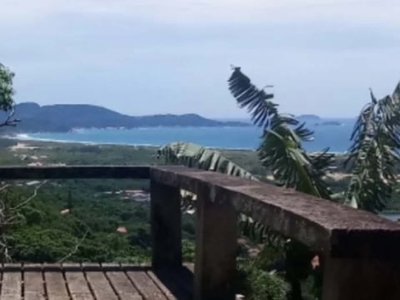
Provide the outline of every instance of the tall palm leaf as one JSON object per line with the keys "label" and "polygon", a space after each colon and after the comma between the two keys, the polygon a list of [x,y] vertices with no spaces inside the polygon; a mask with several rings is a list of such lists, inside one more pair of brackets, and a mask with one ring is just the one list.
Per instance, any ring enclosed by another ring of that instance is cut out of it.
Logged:
{"label": "tall palm leaf", "polygon": [[230,90],[232,94],[241,108],[246,108],[251,115],[253,123],[262,128],[263,132],[261,145],[258,149],[259,156],[263,165],[271,170],[276,181],[285,187],[294,189],[323,198],[330,198],[331,192],[322,178],[327,167],[332,163],[333,155],[329,154],[327,149],[323,151],[321,155],[315,156],[309,155],[302,146],[302,143],[312,140],[313,132],[306,128],[304,123],[300,123],[296,118],[291,115],[280,114],[278,110],[278,104],[271,101],[273,94],[269,94],[262,90],[257,89],[251,82],[249,78],[241,72],[240,67],[235,67],[231,76],[228,81]]}
{"label": "tall palm leaf", "polygon": [[353,207],[375,212],[381,211],[385,206],[387,201],[391,196],[393,188],[396,183],[396,173],[395,166],[400,160],[398,151],[400,148],[400,141],[399,137],[400,131],[400,83],[396,88],[392,96],[387,96],[380,100],[377,100],[371,90],[371,101],[362,110],[355,124],[351,138],[352,144],[349,150],[350,154],[345,164],[351,164],[352,170],[352,174],[349,186],[345,194],[345,203]]}
{"label": "tall palm leaf", "polygon": [[[251,115],[253,123],[263,130],[262,141],[258,149],[259,158],[264,166],[271,170],[275,179],[280,185],[323,198],[330,199],[332,193],[323,178],[326,170],[333,161],[333,155],[328,153],[328,148],[318,155],[309,155],[301,144],[312,140],[313,132],[306,128],[305,124],[300,122],[291,115],[280,114],[277,103],[272,102],[273,94],[269,94],[256,88],[247,76],[242,73],[240,67],[235,67],[228,81],[230,91],[241,108],[246,108]],[[311,252],[295,241],[290,241],[286,246],[285,276],[292,286],[293,299],[302,299],[300,284],[300,280],[305,278],[309,273],[307,266],[312,256]],[[304,251],[297,250],[302,248]]]}

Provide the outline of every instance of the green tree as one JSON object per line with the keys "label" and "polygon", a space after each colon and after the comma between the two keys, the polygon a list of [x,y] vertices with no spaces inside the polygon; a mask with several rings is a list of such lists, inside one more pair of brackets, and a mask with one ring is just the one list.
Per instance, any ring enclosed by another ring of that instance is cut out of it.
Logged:
{"label": "green tree", "polygon": [[9,126],[15,126],[18,121],[19,120],[13,119],[14,113],[13,107],[14,105],[14,101],[13,96],[15,92],[13,88],[13,79],[15,74],[2,64],[0,62],[0,110],[7,112],[8,114],[7,118],[2,122],[0,123],[0,127]]}
{"label": "green tree", "polygon": [[[13,97],[14,93],[13,84],[13,79],[15,75],[6,67],[0,63],[0,111],[8,112],[6,119],[0,123],[0,127],[11,126],[15,126],[18,120],[13,119],[14,112],[13,108],[14,102]],[[18,216],[18,213],[15,214],[8,211],[6,200],[2,197],[0,200],[0,205],[2,208],[0,211],[0,256],[2,261],[9,260],[9,256],[6,235],[7,230],[10,226],[11,221]],[[4,189],[4,185],[0,190],[0,191]]]}

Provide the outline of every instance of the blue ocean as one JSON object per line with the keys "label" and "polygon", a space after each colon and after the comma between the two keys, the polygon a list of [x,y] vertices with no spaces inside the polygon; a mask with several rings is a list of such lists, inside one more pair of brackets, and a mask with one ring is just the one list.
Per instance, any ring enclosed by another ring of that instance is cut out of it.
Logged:
{"label": "blue ocean", "polygon": [[[240,149],[256,149],[260,142],[261,130],[253,126],[247,127],[161,127],[126,129],[78,129],[70,132],[60,133],[44,133],[22,134],[17,137],[20,139],[28,139],[67,142],[76,142],[102,144],[145,145],[158,146],[177,141],[193,142],[211,148]],[[319,151],[325,148],[329,147],[331,152],[345,152],[349,147],[351,142],[350,139],[354,124],[354,119],[345,119],[325,120],[321,123],[307,123],[307,127],[314,131],[314,140],[303,144],[308,151]]]}

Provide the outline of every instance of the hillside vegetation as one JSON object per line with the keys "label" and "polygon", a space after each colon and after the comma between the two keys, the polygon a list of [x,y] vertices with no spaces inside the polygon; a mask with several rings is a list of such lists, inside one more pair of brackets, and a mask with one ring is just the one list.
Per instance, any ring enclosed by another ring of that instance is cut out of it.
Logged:
{"label": "hillside vegetation", "polygon": [[[6,260],[32,262],[84,261],[101,262],[139,262],[149,261],[151,248],[149,209],[148,186],[148,181],[118,180],[68,180],[38,181],[27,181],[7,182],[2,188],[2,205],[7,204],[6,215],[10,215],[10,226],[3,236],[3,241],[8,249]],[[82,165],[97,164],[105,165],[116,164],[151,164],[156,162],[155,149],[111,146],[89,146],[70,144],[42,143],[17,144],[13,141],[3,140],[0,146],[0,165],[29,165],[78,164]],[[184,253],[186,260],[193,260],[193,251],[194,225],[190,215],[185,215],[183,219]]]}
{"label": "hillside vegetation", "polygon": [[[48,182],[38,181],[28,181],[8,182],[9,187],[1,190],[2,195],[10,208],[20,205],[36,193],[35,197],[23,205],[15,216],[15,220],[3,237],[9,249],[8,253],[12,261],[46,262],[55,262],[64,259],[71,261],[118,261],[122,262],[145,261],[150,260],[150,236],[149,201],[135,201],[135,197],[124,192],[135,190],[149,191],[148,181],[118,180],[57,180]],[[157,148],[147,147],[68,144],[45,142],[29,142],[25,144],[12,140],[0,140],[0,165],[46,165],[57,164],[80,165],[121,165],[128,164],[137,165],[162,163],[157,158]],[[225,156],[248,169],[261,178],[267,176],[265,169],[259,167],[257,155],[254,151],[222,150]],[[185,214],[183,219],[184,253],[186,260],[193,260],[194,221],[191,215]],[[333,176],[330,180],[334,188],[340,189],[349,181],[345,176],[338,181]],[[398,202],[394,198],[387,208],[391,210],[399,210]],[[118,232],[123,227],[127,232]],[[77,243],[79,247],[75,250]]]}

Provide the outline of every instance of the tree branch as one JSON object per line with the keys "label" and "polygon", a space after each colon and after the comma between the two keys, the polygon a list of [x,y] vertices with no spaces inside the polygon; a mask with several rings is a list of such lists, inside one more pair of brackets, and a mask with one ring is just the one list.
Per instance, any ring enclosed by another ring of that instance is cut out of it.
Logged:
{"label": "tree branch", "polygon": [[37,195],[38,190],[45,184],[47,183],[47,180],[46,180],[41,183],[41,184],[36,187],[33,194],[23,202],[14,207],[9,210],[13,211],[18,210],[20,208],[24,206],[36,197]]}
{"label": "tree branch", "polygon": [[64,257],[58,261],[56,262],[58,263],[62,263],[72,256],[74,254],[79,250],[79,248],[85,240],[88,233],[89,233],[89,229],[88,228],[80,240],[78,241],[77,242],[73,250]]}
{"label": "tree branch", "polygon": [[7,118],[4,122],[0,123],[0,127],[4,127],[9,126],[15,127],[20,121],[19,119],[13,119],[14,114],[15,116],[15,112],[14,108],[13,108]]}

